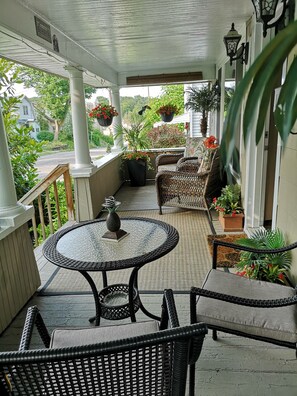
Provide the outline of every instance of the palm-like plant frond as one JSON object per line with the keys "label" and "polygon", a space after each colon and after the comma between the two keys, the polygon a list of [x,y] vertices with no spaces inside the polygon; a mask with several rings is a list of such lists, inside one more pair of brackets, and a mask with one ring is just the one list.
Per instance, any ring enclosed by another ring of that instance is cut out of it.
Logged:
{"label": "palm-like plant frond", "polygon": [[[256,130],[255,137],[257,145],[264,134],[264,125],[269,104],[274,89],[275,79],[281,70],[284,62],[289,55],[291,51],[297,43],[297,21],[294,21],[283,30],[276,35],[269,43],[248,70],[244,77],[236,89],[232,100],[229,107],[225,121],[221,149],[222,159],[226,168],[232,160],[235,148],[235,135],[239,125],[241,108],[245,100],[243,119],[243,130],[244,142],[246,143],[252,132]],[[285,81],[282,86],[274,115],[277,128],[282,140],[286,140],[297,118],[297,56],[291,65]],[[238,162],[233,165],[238,166]]]}

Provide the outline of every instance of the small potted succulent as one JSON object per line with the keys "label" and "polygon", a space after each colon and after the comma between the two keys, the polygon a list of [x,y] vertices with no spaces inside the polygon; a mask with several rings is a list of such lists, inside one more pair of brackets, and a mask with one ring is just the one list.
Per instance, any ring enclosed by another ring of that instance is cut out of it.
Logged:
{"label": "small potted succulent", "polygon": [[161,117],[164,122],[168,122],[172,121],[173,118],[176,113],[177,115],[179,111],[176,105],[172,104],[168,104],[160,107],[156,112],[156,113],[161,115]]}
{"label": "small potted succulent", "polygon": [[112,123],[113,117],[118,115],[118,113],[116,109],[111,105],[107,104],[99,104],[89,112],[89,117],[92,118],[96,118],[100,126],[102,126],[106,127],[111,125]]}
{"label": "small potted succulent", "polygon": [[243,220],[244,216],[243,213],[243,209],[241,205],[241,187],[237,184],[232,185],[227,185],[222,189],[221,194],[218,198],[213,198],[213,201],[209,209],[215,209],[219,214],[219,220],[222,226],[224,231],[243,231]]}

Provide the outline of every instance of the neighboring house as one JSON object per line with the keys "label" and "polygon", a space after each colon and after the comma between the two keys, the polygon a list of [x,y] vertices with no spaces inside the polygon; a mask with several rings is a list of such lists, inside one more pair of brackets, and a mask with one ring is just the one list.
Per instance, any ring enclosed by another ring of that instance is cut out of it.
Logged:
{"label": "neighboring house", "polygon": [[40,126],[36,118],[36,113],[33,105],[29,98],[28,99],[25,95],[18,107],[19,117],[18,124],[22,125],[26,125],[32,127],[31,135],[32,137],[33,138],[37,140],[37,135],[40,131]]}

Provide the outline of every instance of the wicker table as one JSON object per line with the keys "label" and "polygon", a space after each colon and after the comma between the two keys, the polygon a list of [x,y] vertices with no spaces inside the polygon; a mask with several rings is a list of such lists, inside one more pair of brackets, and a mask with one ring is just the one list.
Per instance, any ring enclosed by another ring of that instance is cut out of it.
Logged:
{"label": "wicker table", "polygon": [[[59,231],[48,239],[44,245],[43,252],[45,258],[57,266],[80,272],[88,282],[92,290],[95,302],[96,314],[94,318],[95,325],[99,325],[101,316],[108,319],[122,319],[126,317],[131,317],[131,321],[136,321],[135,313],[139,308],[148,316],[158,320],[159,318],[146,310],[141,301],[138,291],[138,272],[141,267],[167,254],[177,245],[179,238],[177,230],[169,224],[156,220],[137,217],[133,218],[121,218],[121,229],[125,230],[129,235],[119,241],[110,241],[102,239],[102,235],[106,232],[106,225],[104,220],[94,220],[80,223]],[[132,268],[128,284],[121,284],[107,285],[107,272],[127,268]],[[89,272],[101,271],[103,276],[103,288],[99,293]]]}

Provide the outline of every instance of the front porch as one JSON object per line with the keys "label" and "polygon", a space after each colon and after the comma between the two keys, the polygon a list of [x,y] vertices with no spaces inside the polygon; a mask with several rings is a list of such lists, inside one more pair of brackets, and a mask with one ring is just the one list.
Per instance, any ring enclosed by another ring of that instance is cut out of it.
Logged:
{"label": "front porch", "polygon": [[[297,386],[296,379],[297,362],[294,351],[272,345],[225,334],[219,333],[219,341],[213,341],[210,334],[206,337],[201,356],[196,367],[197,371],[196,380],[196,395],[232,395],[236,396],[252,394],[257,395],[295,395]],[[42,295],[37,292],[17,316],[9,327],[0,338],[0,350],[17,350],[26,312],[28,306],[37,305],[42,313],[46,323],[51,331],[55,327],[89,326],[88,318],[94,314],[94,302],[91,293],[80,292],[64,294],[55,293]],[[131,216],[137,212],[147,210],[151,212],[156,210],[155,191],[154,183],[145,187],[145,195],[142,188],[130,188],[125,185],[117,194],[118,199],[122,202],[121,211],[130,211]],[[189,324],[190,320],[189,307],[189,295],[186,290],[175,290],[175,298],[181,325]],[[35,248],[35,254],[42,282],[39,291],[47,284],[57,267],[45,261],[42,255],[42,247]],[[156,314],[160,313],[161,297],[161,291],[142,290],[141,295],[144,305],[152,312]],[[41,344],[35,335],[32,346],[37,349]],[[116,325],[120,322],[112,322],[102,319],[101,325],[112,324]],[[145,320],[144,314],[138,312],[136,317],[138,321]],[[218,233],[221,232],[219,224],[214,218],[214,226]],[[198,286],[193,278],[188,285],[188,290],[193,285]],[[187,216],[188,211],[178,211],[179,216]],[[199,212],[191,211],[194,215],[197,214],[197,228],[199,225]],[[197,255],[205,254],[207,260],[207,250],[204,252],[197,251]],[[159,218],[166,223],[166,213]],[[170,253],[174,255],[178,253],[177,248]],[[207,249],[206,235],[205,236],[205,249]],[[185,265],[185,260],[180,262],[180,265]],[[173,287],[168,283],[167,288]]]}

